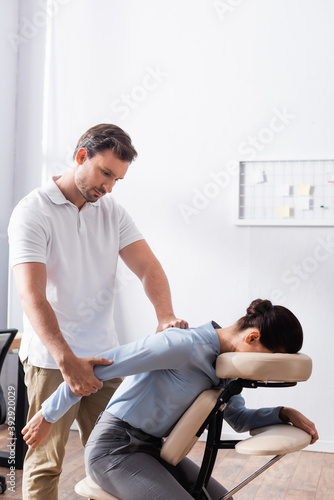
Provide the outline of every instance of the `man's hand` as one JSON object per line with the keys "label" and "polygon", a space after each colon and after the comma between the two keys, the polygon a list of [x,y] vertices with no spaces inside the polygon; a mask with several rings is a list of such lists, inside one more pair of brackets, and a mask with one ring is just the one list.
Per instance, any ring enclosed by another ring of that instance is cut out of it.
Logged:
{"label": "man's hand", "polygon": [[315,443],[319,438],[317,430],[314,423],[312,422],[300,412],[294,409],[286,407],[283,407],[280,412],[280,417],[283,421],[290,422],[295,426],[302,429],[311,435],[312,439],[310,443],[311,444]]}
{"label": "man's hand", "polygon": [[65,381],[69,386],[73,393],[79,396],[88,396],[93,393],[95,393],[102,388],[103,384],[94,374],[93,369],[95,365],[110,365],[114,362],[105,358],[97,358],[93,357],[85,358],[78,358],[73,355],[59,366]]}
{"label": "man's hand", "polygon": [[40,410],[27,424],[22,430],[23,438],[29,447],[34,449],[38,447],[42,443],[43,443],[48,436],[51,430],[53,424],[46,421],[42,414],[42,410]]}
{"label": "man's hand", "polygon": [[165,318],[159,322],[156,332],[157,333],[171,327],[175,327],[183,329],[187,329],[189,327],[188,322],[182,319],[177,319],[175,316],[170,318]]}

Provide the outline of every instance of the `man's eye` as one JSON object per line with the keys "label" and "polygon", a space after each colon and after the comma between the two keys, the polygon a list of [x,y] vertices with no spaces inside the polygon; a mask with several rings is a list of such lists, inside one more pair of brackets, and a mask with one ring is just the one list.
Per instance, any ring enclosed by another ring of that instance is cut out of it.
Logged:
{"label": "man's eye", "polygon": [[110,173],[106,171],[103,171],[103,174],[107,176],[110,176]]}

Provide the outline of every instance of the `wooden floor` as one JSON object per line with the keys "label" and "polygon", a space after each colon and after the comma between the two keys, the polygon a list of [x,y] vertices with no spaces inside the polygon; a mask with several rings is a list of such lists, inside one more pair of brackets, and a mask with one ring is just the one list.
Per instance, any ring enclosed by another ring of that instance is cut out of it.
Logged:
{"label": "wooden floor", "polygon": [[[234,500],[334,500],[334,454],[302,451],[288,455],[246,486],[241,491],[234,495]],[[238,454],[233,450],[221,450],[218,455],[213,476],[220,481],[226,488],[230,489],[249,475],[266,462],[266,457],[252,457]],[[74,484],[84,477],[83,451],[76,431],[71,431],[60,483],[59,500],[78,500],[83,498],[74,493]],[[22,471],[16,470],[15,475],[15,492],[7,491],[3,497],[4,500],[9,499],[22,500],[21,485]],[[196,464],[200,462],[204,443],[197,443],[189,456]],[[7,435],[7,429],[4,425],[0,428],[0,449],[5,450]],[[0,467],[0,474],[7,476],[8,469]]]}

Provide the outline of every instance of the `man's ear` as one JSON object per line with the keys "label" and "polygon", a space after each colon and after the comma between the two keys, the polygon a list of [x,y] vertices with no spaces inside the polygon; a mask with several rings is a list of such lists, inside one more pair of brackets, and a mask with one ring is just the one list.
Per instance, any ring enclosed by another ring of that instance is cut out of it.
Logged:
{"label": "man's ear", "polygon": [[81,148],[77,151],[76,155],[75,160],[79,165],[82,165],[87,158],[88,156],[86,148]]}
{"label": "man's ear", "polygon": [[244,339],[246,343],[250,345],[260,341],[261,335],[259,330],[255,329],[256,330],[253,330],[246,335],[245,339]]}

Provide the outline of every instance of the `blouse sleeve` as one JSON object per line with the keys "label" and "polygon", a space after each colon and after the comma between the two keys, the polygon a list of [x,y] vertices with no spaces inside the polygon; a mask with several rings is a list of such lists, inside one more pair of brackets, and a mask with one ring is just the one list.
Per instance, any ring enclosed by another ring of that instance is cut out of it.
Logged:
{"label": "blouse sleeve", "polygon": [[236,395],[231,398],[224,411],[224,420],[237,432],[243,432],[260,427],[282,423],[282,421],[279,416],[280,411],[282,407],[278,407],[254,409],[246,409],[244,398],[240,395]]}

